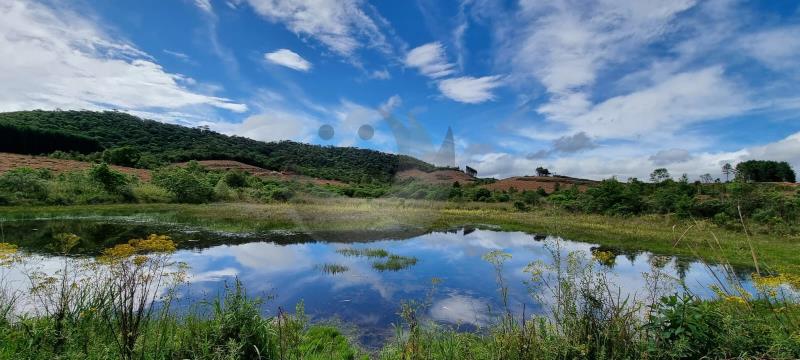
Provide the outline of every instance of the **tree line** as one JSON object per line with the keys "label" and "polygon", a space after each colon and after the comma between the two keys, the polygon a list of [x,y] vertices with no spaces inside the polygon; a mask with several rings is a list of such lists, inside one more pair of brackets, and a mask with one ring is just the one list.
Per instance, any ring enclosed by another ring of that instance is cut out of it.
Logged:
{"label": "tree line", "polygon": [[[18,137],[16,141],[4,141],[3,151],[30,154],[44,154],[60,151],[58,156],[75,158],[81,160],[100,160],[119,165],[153,169],[172,163],[193,160],[233,160],[272,170],[293,172],[305,175],[348,182],[359,182],[366,178],[374,181],[389,182],[395,173],[404,169],[413,168],[429,171],[434,169],[433,165],[411,157],[358,148],[311,145],[290,141],[264,142],[238,136],[229,136],[211,131],[206,128],[192,128],[143,119],[125,113],[112,111],[99,112],[89,111],[34,111],[0,113],[0,124],[4,140]],[[23,138],[15,134],[27,134]]]}

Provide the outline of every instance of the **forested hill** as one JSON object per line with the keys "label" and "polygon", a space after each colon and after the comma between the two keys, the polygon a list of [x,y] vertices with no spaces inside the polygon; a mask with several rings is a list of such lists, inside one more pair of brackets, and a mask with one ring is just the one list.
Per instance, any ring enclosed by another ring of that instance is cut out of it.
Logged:
{"label": "forested hill", "polygon": [[223,159],[234,160],[269,169],[294,172],[315,177],[355,182],[369,178],[388,182],[396,172],[408,168],[432,170],[433,166],[414,158],[358,148],[311,145],[289,141],[273,142],[263,142],[237,136],[229,136],[206,130],[162,123],[139,118],[125,113],[109,111],[102,112],[84,111],[35,111],[0,113],[0,151],[30,154],[48,154],[58,150],[65,152],[94,153],[123,153],[123,158],[132,163],[123,165],[151,168],[166,164],[191,160]]}

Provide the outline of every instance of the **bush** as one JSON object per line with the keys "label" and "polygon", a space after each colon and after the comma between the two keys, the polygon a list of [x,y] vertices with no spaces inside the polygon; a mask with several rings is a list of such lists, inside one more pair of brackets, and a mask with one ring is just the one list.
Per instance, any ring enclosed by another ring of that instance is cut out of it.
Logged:
{"label": "bush", "polygon": [[527,190],[522,192],[521,191],[520,197],[522,202],[523,202],[528,205],[538,205],[541,201],[541,195],[536,192]]}
{"label": "bush", "polygon": [[102,157],[103,161],[112,164],[122,166],[133,167],[138,165],[141,157],[140,152],[136,148],[129,146],[123,146],[117,148],[109,149],[104,151]]}
{"label": "bush", "polygon": [[23,167],[10,170],[0,175],[0,191],[5,194],[7,201],[11,203],[31,203],[40,202],[46,200],[48,193],[47,186],[45,180],[51,177],[50,171],[35,170],[30,168]]}
{"label": "bush", "polygon": [[473,197],[474,202],[475,201],[487,201],[491,200],[492,194],[488,189],[483,188],[479,188],[475,193]]}
{"label": "bush", "polygon": [[168,190],[151,183],[139,183],[132,187],[132,194],[137,201],[141,203],[166,203],[171,201],[173,195]]}
{"label": "bush", "polygon": [[225,180],[224,178],[219,180],[216,184],[214,188],[214,198],[217,200],[226,201],[231,200],[234,196],[234,192]]}
{"label": "bush", "polygon": [[153,175],[153,183],[166,189],[173,194],[173,201],[189,203],[204,203],[212,200],[214,195],[214,190],[207,180],[203,173],[199,169],[188,166],[187,168],[177,167],[173,167],[158,169]]}
{"label": "bush", "polygon": [[674,296],[662,297],[656,308],[656,313],[646,325],[647,330],[654,334],[654,339],[650,346],[650,350],[654,355],[668,353],[675,358],[701,358],[707,356],[714,347],[714,343],[719,327],[720,314],[707,302],[703,302],[690,295]]}
{"label": "bush", "polygon": [[124,198],[131,199],[132,195],[130,191],[129,185],[131,181],[129,177],[122,173],[111,169],[105,162],[92,167],[89,172],[91,179],[97,182],[109,193],[115,195],[120,195]]}
{"label": "bush", "polygon": [[264,185],[258,192],[257,197],[266,202],[277,201],[284,202],[290,200],[294,196],[294,192],[286,186],[280,185],[276,183],[269,182]]}
{"label": "bush", "polygon": [[223,177],[224,183],[228,186],[232,188],[239,188],[247,186],[248,181],[247,180],[247,174],[241,171],[227,171]]}
{"label": "bush", "polygon": [[510,198],[509,194],[503,192],[501,193],[496,194],[495,199],[496,201],[501,202],[507,202],[511,199]]}
{"label": "bush", "polygon": [[107,191],[105,187],[91,176],[88,171],[79,171],[60,175],[53,181],[48,182],[48,194],[46,202],[49,204],[61,205],[84,204],[97,204],[121,202],[130,199],[119,194],[115,194]]}

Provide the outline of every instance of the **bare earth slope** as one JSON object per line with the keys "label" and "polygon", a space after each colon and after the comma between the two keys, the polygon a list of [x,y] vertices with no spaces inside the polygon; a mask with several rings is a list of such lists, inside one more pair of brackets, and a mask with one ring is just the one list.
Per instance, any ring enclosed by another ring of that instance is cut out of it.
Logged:
{"label": "bare earth slope", "polygon": [[585,191],[588,187],[597,183],[596,181],[566,177],[549,177],[527,176],[520,176],[503,179],[493,183],[485,185],[484,187],[491,190],[508,190],[512,187],[520,191],[527,190],[535,190],[541,188],[548,193],[555,191],[557,185],[562,189],[566,189],[571,187],[576,184],[580,191]]}
{"label": "bare earth slope", "polygon": [[430,172],[426,172],[416,169],[411,169],[398,172],[395,176],[395,181],[401,181],[410,178],[412,178],[433,184],[445,184],[450,185],[457,181],[462,184],[473,182],[476,179],[461,171],[453,169],[437,170]]}
{"label": "bare earth slope", "polygon": [[[64,160],[45,157],[7,153],[0,153],[0,174],[15,168],[26,167],[37,169],[48,169],[56,173],[87,169],[94,165],[93,163],[71,160]],[[150,171],[145,169],[140,169],[111,165],[112,168],[123,173],[136,176],[143,181],[149,181],[151,177]]]}

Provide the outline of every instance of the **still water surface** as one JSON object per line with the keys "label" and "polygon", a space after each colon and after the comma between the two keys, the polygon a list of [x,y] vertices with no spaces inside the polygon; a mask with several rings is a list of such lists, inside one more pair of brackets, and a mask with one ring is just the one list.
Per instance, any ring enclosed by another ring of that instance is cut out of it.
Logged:
{"label": "still water surface", "polygon": [[[250,295],[270,298],[263,305],[264,315],[274,314],[279,307],[292,311],[297,302],[303,301],[308,315],[315,321],[340,321],[356,328],[361,342],[367,345],[379,344],[392,334],[392,325],[399,322],[398,312],[401,302],[412,300],[429,303],[425,316],[440,323],[456,325],[464,331],[486,326],[502,308],[494,267],[482,258],[488,251],[501,250],[512,256],[504,265],[502,273],[509,290],[509,304],[513,311],[521,313],[524,306],[528,314],[543,311],[533,300],[525,282],[531,276],[523,270],[532,261],[552,262],[554,250],[564,255],[573,251],[582,251],[588,256],[598,249],[615,253],[611,260],[594,266],[607,271],[624,294],[641,298],[646,296],[646,283],[642,274],[649,272],[657,265],[668,275],[681,280],[690,291],[701,296],[713,296],[707,286],[717,284],[712,272],[722,276],[722,269],[685,259],[652,255],[646,252],[626,254],[589,243],[566,240],[546,235],[464,228],[444,232],[418,233],[399,231],[395,233],[309,234],[275,233],[253,234],[233,234],[203,231],[174,225],[154,224],[105,218],[101,219],[74,219],[4,222],[2,232],[5,241],[14,243],[55,269],[61,260],[50,252],[48,247],[54,234],[68,232],[78,234],[82,239],[75,251],[90,256],[109,246],[152,233],[170,235],[180,246],[173,259],[188,264],[188,285],[181,288],[178,308],[186,309],[192,303],[213,298],[224,291],[224,286],[238,277]],[[416,264],[395,271],[374,269],[373,262],[382,259],[343,255],[341,249],[382,249],[391,254],[417,259]],[[324,264],[343,265],[347,270],[335,274],[324,270]],[[753,291],[746,271],[741,276],[747,290]],[[433,278],[441,280],[433,291]]]}

